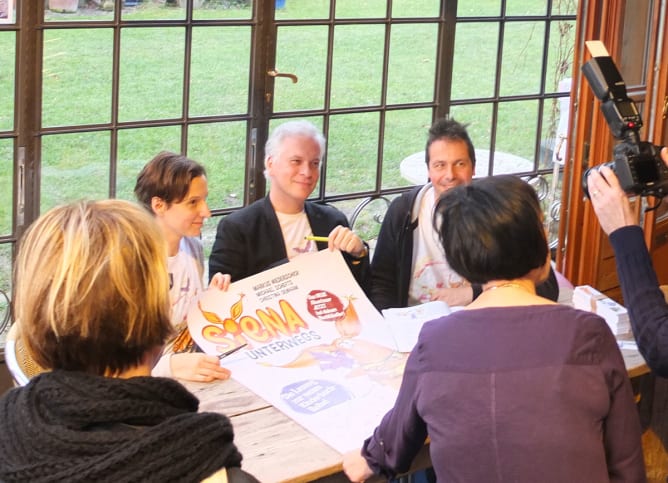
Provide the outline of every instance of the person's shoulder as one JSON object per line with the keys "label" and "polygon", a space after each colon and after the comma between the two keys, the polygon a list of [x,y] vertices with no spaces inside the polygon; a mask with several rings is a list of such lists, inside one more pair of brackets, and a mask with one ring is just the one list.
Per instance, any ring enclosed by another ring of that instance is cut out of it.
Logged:
{"label": "person's shoulder", "polygon": [[229,214],[222,217],[220,223],[226,223],[233,222],[235,223],[244,222],[248,220],[259,216],[267,210],[267,202],[266,198],[262,198],[244,207],[234,211]]}
{"label": "person's shoulder", "polygon": [[608,326],[607,325],[604,318],[594,312],[578,309],[567,305],[557,304],[556,307],[559,307],[565,313],[569,315],[568,319],[573,321],[573,323],[576,327],[585,326],[589,326],[598,329]]}
{"label": "person's shoulder", "polygon": [[305,210],[310,211],[320,216],[335,217],[347,217],[342,211],[335,207],[331,205],[323,203],[319,203],[310,201],[305,201]]}
{"label": "person's shoulder", "polygon": [[605,319],[596,313],[563,305],[553,305],[560,311],[556,316],[560,333],[569,340],[572,346],[572,362],[586,364],[600,361],[604,354],[609,354],[611,349],[617,345],[615,336]]}
{"label": "person's shoulder", "polygon": [[179,247],[179,252],[184,253],[195,262],[201,272],[204,264],[204,250],[202,240],[198,237],[182,237]]}
{"label": "person's shoulder", "polygon": [[200,254],[203,250],[203,245],[202,240],[198,237],[190,237],[186,236],[182,238],[179,247],[179,251],[183,251],[191,255],[195,256]]}
{"label": "person's shoulder", "polygon": [[417,185],[408,190],[403,192],[392,201],[392,203],[413,203],[418,196],[420,192],[427,189],[427,185]]}
{"label": "person's shoulder", "polygon": [[413,187],[409,190],[403,192],[393,199],[390,203],[388,210],[410,210],[415,202],[420,192],[427,187],[424,185],[419,185]]}
{"label": "person's shoulder", "polygon": [[466,324],[471,318],[471,314],[465,310],[456,310],[434,319],[425,322],[420,333],[420,337],[427,341],[435,341],[439,340],[440,335],[458,330],[459,324]]}

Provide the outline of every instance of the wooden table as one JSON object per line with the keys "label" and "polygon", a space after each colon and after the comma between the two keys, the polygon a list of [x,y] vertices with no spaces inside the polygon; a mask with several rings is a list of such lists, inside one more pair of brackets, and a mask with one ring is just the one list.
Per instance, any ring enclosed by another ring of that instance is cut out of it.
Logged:
{"label": "wooden table", "polygon": [[[242,468],[252,474],[263,483],[284,482],[349,482],[342,471],[342,455],[261,398],[233,379],[211,383],[201,383],[186,381],[181,381],[192,393],[200,399],[200,411],[220,412],[231,418],[235,434],[235,442],[243,456]],[[413,464],[412,470],[426,467],[429,462],[428,447],[426,446]],[[380,479],[366,481],[385,481]]]}
{"label": "wooden table", "polygon": [[252,474],[263,483],[282,482],[307,482],[341,472],[341,454],[334,450],[291,419],[233,379],[227,381],[208,383],[181,382],[200,399],[200,411],[208,411],[224,413],[231,419],[234,427],[235,441],[244,458],[242,468]]}
{"label": "wooden table", "polygon": [[[242,467],[264,483],[285,482],[349,482],[341,470],[342,457],[340,453],[333,449],[297,423],[235,380],[230,380],[211,383],[201,383],[181,381],[200,401],[200,410],[223,413],[230,417],[235,430],[235,441],[244,458]],[[630,377],[636,377],[649,372],[644,360],[636,350],[622,349],[626,366]],[[411,471],[429,466],[428,446],[425,446],[414,462]],[[382,478],[367,481],[384,481]]]}

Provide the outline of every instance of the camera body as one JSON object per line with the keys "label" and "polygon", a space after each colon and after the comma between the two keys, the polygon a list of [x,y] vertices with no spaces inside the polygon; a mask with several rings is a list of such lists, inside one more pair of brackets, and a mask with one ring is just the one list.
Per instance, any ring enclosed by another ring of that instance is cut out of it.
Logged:
{"label": "camera body", "polygon": [[[601,42],[586,42],[593,57],[582,66],[582,71],[596,96],[601,102],[601,109],[613,136],[622,141],[615,147],[613,161],[604,164],[612,169],[618,178],[622,188],[626,193],[641,196],[653,196],[662,198],[668,194],[668,170],[660,156],[661,147],[639,140],[639,131],[643,124],[634,101],[627,96],[625,84],[611,57],[607,53]],[[600,168],[598,166],[586,170],[582,178],[583,191],[588,198],[587,178],[591,170]]]}
{"label": "camera body", "polygon": [[[668,169],[660,156],[660,147],[647,142],[633,143],[622,142],[616,146],[613,161],[604,164],[612,169],[618,178],[622,189],[627,193],[642,196],[653,196],[662,198],[668,195]],[[586,177],[590,170],[586,171],[584,181],[586,187]],[[584,192],[588,195],[586,188]],[[599,169],[595,167],[589,169]]]}

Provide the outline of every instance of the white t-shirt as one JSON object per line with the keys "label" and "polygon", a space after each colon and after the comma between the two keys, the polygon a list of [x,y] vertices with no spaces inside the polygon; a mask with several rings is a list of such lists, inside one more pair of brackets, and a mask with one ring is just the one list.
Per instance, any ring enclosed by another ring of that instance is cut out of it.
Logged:
{"label": "white t-shirt", "polygon": [[451,269],[446,260],[444,251],[437,232],[433,227],[433,216],[435,208],[435,190],[430,186],[425,192],[420,202],[418,218],[419,222],[414,235],[413,260],[412,265],[413,269],[410,284],[408,298],[408,305],[412,306],[430,301],[435,290],[442,288],[453,288],[470,285],[467,281]]}
{"label": "white t-shirt", "polygon": [[[201,242],[197,239],[183,237],[181,240],[178,253],[172,257],[168,257],[169,292],[171,307],[171,320],[175,330],[175,335],[180,334],[187,326],[187,315],[192,303],[203,293],[203,274]],[[152,371],[152,376],[171,377],[171,368],[169,362],[172,352],[171,341],[166,345],[162,356]]]}
{"label": "white t-shirt", "polygon": [[184,243],[182,238],[178,253],[172,257],[168,257],[168,268],[170,287],[170,292],[171,314],[172,323],[177,329],[181,329],[186,322],[187,314],[192,302],[200,295],[203,290],[203,285],[197,260],[194,254],[190,251],[190,247]]}
{"label": "white t-shirt", "polygon": [[319,251],[315,242],[311,240],[305,240],[305,237],[313,234],[307,217],[305,211],[296,214],[276,213],[281,229],[288,259],[292,259],[302,253]]}

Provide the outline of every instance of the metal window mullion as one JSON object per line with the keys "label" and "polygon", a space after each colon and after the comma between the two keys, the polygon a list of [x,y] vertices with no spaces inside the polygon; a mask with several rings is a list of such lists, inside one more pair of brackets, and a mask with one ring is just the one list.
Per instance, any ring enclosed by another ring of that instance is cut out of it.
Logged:
{"label": "metal window mullion", "polygon": [[438,23],[437,60],[436,65],[435,76],[434,101],[435,105],[433,115],[433,119],[442,118],[449,114],[450,109],[454,54],[455,32],[457,20],[457,0],[442,2]]}
{"label": "metal window mullion", "polygon": [[392,19],[391,15],[392,5],[392,0],[388,0],[386,7],[385,32],[381,81],[381,93],[379,117],[376,171],[374,193],[379,193],[382,186],[383,161],[384,155],[384,145],[387,105],[387,101],[388,81],[392,27]]}
{"label": "metal window mullion", "polygon": [[182,115],[181,138],[181,149],[183,153],[188,153],[188,134],[189,122],[188,124],[191,71],[192,43],[193,24],[192,17],[192,11],[193,9],[192,0],[187,1],[185,30],[184,35],[183,79],[182,102]]}
{"label": "metal window mullion", "polygon": [[[272,111],[273,99],[273,78],[268,77],[265,72],[274,67],[276,56],[276,43],[277,27],[273,19],[274,7],[268,2],[253,1],[253,22],[251,34],[249,90],[249,101],[248,110],[250,117],[246,132],[246,153],[244,189],[244,206],[265,196],[266,182],[263,169],[264,145],[268,136],[268,126]],[[267,95],[272,96],[268,100]]]}
{"label": "metal window mullion", "polygon": [[[327,46],[325,76],[325,90],[323,112],[323,121],[322,132],[326,139],[329,140],[329,128],[331,112],[331,98],[332,76],[332,70],[334,43],[335,28],[339,23],[335,20],[336,0],[331,0],[330,6],[329,17],[327,23],[328,27]],[[328,156],[325,153],[324,163],[320,171],[319,190],[317,199],[322,201],[325,197],[326,189]],[[329,142],[326,143],[326,152],[329,152]]]}
{"label": "metal window mullion", "polygon": [[16,226],[16,238],[20,238],[26,227],[39,216],[41,141],[41,116],[42,82],[43,30],[44,2],[20,2],[19,28],[16,55],[17,60],[15,99],[15,126],[17,133],[17,146],[21,151],[22,165],[20,173],[15,171],[15,184],[17,174],[22,175],[24,202],[22,207],[23,223]]}
{"label": "metal window mullion", "polygon": [[120,66],[120,54],[122,26],[121,23],[121,11],[117,7],[115,10],[112,34],[112,75],[111,98],[110,140],[109,163],[109,189],[110,197],[116,197],[116,189],[118,165],[118,146],[119,104]]}

